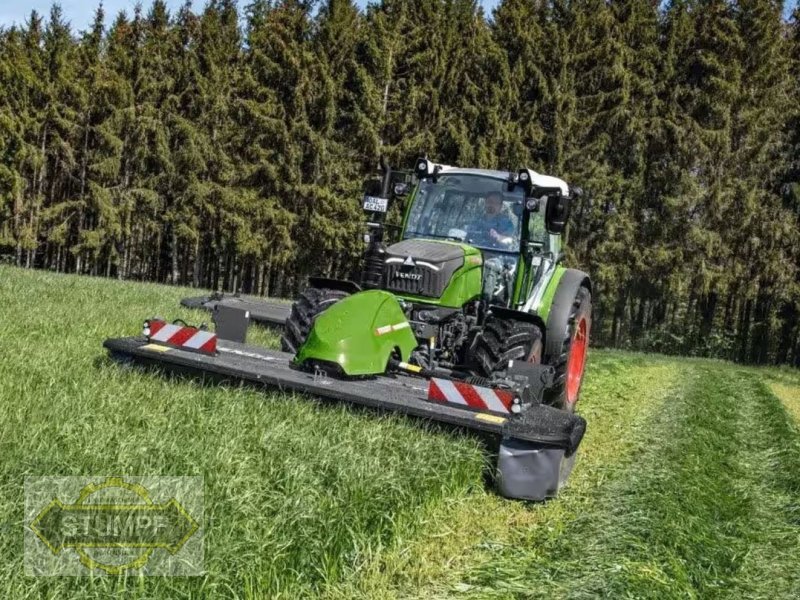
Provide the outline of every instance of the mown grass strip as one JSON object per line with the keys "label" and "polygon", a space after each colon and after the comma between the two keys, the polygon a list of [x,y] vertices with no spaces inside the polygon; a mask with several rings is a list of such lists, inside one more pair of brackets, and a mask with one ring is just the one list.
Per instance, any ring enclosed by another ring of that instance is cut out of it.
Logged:
{"label": "mown grass strip", "polygon": [[[626,475],[599,492],[594,504],[587,504],[585,512],[560,531],[535,530],[518,549],[471,573],[470,582],[477,597],[631,597],[656,598],[769,596],[770,580],[776,570],[784,575],[781,588],[789,598],[798,581],[792,566],[797,550],[786,550],[786,543],[800,535],[794,519],[798,478],[796,434],[786,426],[786,415],[752,375],[739,373],[733,366],[687,361],[685,391],[663,407],[651,424],[639,458]],[[770,514],[778,523],[769,524]]]}
{"label": "mown grass strip", "polygon": [[392,546],[370,556],[345,584],[326,589],[326,595],[335,599],[358,596],[379,597],[436,597],[470,589],[462,581],[466,572],[480,565],[497,565],[496,557],[524,538],[523,532],[536,528],[561,529],[582,510],[583,505],[594,501],[596,491],[623,472],[636,447],[631,432],[644,426],[661,405],[673,396],[678,373],[673,361],[645,359],[639,355],[595,351],[592,356],[581,403],[581,411],[589,421],[589,428],[568,486],[558,500],[545,504],[528,504],[502,499],[490,490],[474,489],[464,496],[445,497],[416,516],[418,522],[413,535],[394,539]]}
{"label": "mown grass strip", "polygon": [[785,398],[776,398],[774,382],[767,384],[752,376],[749,391],[753,401],[745,404],[745,410],[750,411],[749,428],[741,434],[749,456],[748,465],[753,474],[751,485],[755,500],[751,517],[755,525],[749,539],[750,546],[734,588],[728,596],[732,598],[800,598],[800,498],[800,440],[796,415],[789,415]]}

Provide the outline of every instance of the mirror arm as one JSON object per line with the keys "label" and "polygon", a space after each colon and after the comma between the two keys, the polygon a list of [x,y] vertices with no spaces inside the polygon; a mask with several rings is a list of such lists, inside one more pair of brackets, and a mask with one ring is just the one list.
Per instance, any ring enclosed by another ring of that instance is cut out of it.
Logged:
{"label": "mirror arm", "polygon": [[380,167],[383,173],[382,181],[381,186],[381,196],[388,199],[391,191],[391,182],[392,170],[390,165],[386,162],[385,158],[382,154],[379,159]]}

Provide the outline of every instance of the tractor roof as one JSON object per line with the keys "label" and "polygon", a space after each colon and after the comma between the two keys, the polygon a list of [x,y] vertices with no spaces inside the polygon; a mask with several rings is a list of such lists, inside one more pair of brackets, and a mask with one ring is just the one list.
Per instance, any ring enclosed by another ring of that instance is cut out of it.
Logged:
{"label": "tractor roof", "polygon": [[[482,176],[500,179],[507,181],[511,173],[504,171],[484,169],[466,168],[456,167],[445,165],[440,165],[439,174],[444,175],[458,175],[457,174]],[[564,195],[569,194],[569,187],[567,183],[561,179],[553,176],[543,175],[529,169],[532,180],[534,186],[545,188],[560,188]]]}

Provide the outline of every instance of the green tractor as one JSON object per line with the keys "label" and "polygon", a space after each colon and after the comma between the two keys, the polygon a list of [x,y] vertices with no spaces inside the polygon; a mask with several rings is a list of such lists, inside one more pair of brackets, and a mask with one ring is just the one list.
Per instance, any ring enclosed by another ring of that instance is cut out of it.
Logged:
{"label": "green tractor", "polygon": [[[383,411],[389,410],[489,437],[496,462],[494,480],[501,495],[511,498],[537,501],[556,495],[570,474],[587,422],[574,412],[584,371],[591,320],[591,281],[585,273],[561,266],[561,238],[575,193],[562,180],[523,170],[515,173],[448,167],[420,158],[413,172],[405,175],[385,167],[383,177],[368,189],[364,199],[369,231],[362,272],[359,282],[314,278],[290,309],[252,297],[219,295],[184,299],[183,304],[213,311],[214,331],[156,317],[144,321],[141,335],[107,339],[104,344],[113,357],[185,373],[198,372],[206,380],[218,378],[348,402]],[[283,325],[282,352],[246,342],[250,321]],[[390,208],[402,217],[394,243],[386,243],[385,215]]]}
{"label": "green tractor", "polygon": [[[464,378],[502,379],[513,360],[553,366],[554,380],[544,393],[545,403],[572,412],[576,406],[584,373],[591,322],[591,280],[585,272],[562,267],[561,235],[567,222],[573,197],[581,192],[557,178],[541,175],[529,169],[507,172],[444,166],[421,157],[414,166],[412,183],[407,174],[384,167],[382,180],[369,182],[362,205],[368,215],[367,247],[360,282],[314,278],[293,305],[281,339],[283,350],[294,354],[296,366],[334,372],[347,378],[383,374],[389,367]],[[398,241],[387,246],[384,219],[393,202],[404,206]]]}

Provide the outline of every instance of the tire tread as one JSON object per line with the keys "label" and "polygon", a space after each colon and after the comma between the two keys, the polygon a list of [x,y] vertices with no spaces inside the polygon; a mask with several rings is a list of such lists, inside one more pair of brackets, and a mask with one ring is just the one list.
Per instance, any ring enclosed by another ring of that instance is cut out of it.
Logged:
{"label": "tire tread", "polygon": [[292,306],[290,314],[286,321],[281,339],[281,347],[283,351],[295,354],[300,347],[306,342],[315,318],[331,305],[349,295],[347,292],[325,288],[306,288],[299,296]]}
{"label": "tire tread", "polygon": [[504,370],[510,360],[526,360],[535,342],[543,338],[539,327],[532,323],[510,319],[504,319],[489,315],[482,329],[475,338],[469,353],[469,364],[479,377],[489,377],[494,373]]}

